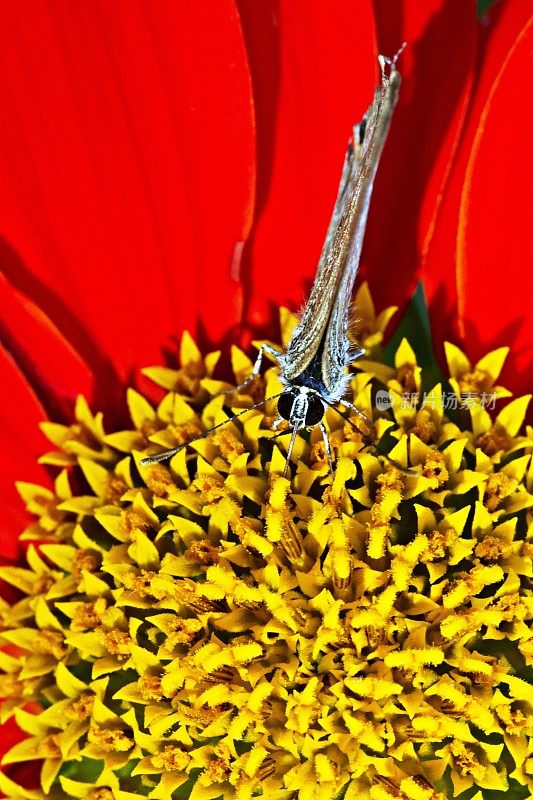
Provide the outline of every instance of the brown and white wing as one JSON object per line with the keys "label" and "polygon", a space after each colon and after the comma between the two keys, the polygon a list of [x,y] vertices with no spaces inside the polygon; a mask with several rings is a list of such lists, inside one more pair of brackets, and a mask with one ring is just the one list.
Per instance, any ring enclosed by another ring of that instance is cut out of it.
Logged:
{"label": "brown and white wing", "polygon": [[[349,191],[356,169],[357,156],[359,149],[350,142],[346,154],[341,179],[332,217],[330,221],[311,292],[300,316],[300,320],[291,337],[284,360],[284,374],[289,380],[301,374],[317,352],[328,324],[334,297],[334,289],[340,278],[338,271],[340,261],[334,265],[330,257],[334,240],[340,221],[346,214]],[[354,142],[360,126],[354,126]]]}
{"label": "brown and white wing", "polygon": [[322,346],[322,372],[328,390],[336,383],[339,372],[343,374],[346,361],[345,343],[347,339],[348,311],[361,251],[373,181],[398,94],[400,77],[393,65],[388,76],[382,68],[382,81],[362,122],[354,127],[354,137],[348,148],[336,202],[318,265],[315,279],[311,292],[283,359],[283,376],[289,381],[302,373]]}
{"label": "brown and white wing", "polygon": [[322,357],[322,376],[325,385],[334,396],[338,386],[342,385],[345,367],[350,361],[350,343],[347,335],[353,287],[359,264],[374,181],[398,97],[401,80],[399,72],[393,67],[388,76],[383,69],[382,85],[376,90],[374,100],[367,114],[367,121],[362,139],[357,172],[348,191],[346,216],[340,220],[333,249],[342,253],[343,265],[325,336]]}

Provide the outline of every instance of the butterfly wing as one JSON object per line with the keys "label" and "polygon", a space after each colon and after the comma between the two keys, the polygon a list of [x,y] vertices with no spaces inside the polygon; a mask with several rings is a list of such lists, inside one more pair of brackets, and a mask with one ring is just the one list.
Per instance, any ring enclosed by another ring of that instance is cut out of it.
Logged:
{"label": "butterfly wing", "polygon": [[345,382],[344,378],[345,368],[350,361],[350,342],[347,335],[352,292],[361,254],[373,184],[398,97],[401,77],[394,67],[388,76],[383,70],[382,84],[376,91],[374,100],[367,113],[366,123],[359,146],[360,151],[347,193],[345,214],[339,222],[333,242],[333,259],[336,252],[342,253],[342,266],[326,330],[322,355],[322,379],[332,398],[339,399],[344,393]]}
{"label": "butterfly wing", "polygon": [[301,375],[321,350],[323,383],[333,397],[335,390],[343,376],[348,356],[349,343],[347,338],[348,316],[351,296],[360,256],[373,182],[398,94],[401,77],[393,65],[387,76],[382,62],[382,81],[362,122],[354,128],[354,138],[348,148],[336,202],[317,269],[315,280],[308,300],[290,341],[282,363],[283,377],[289,381]]}

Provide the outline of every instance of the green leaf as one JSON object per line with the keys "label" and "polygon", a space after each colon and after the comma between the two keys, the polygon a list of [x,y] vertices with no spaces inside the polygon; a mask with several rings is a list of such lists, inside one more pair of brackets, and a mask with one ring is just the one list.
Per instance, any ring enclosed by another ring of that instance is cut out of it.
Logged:
{"label": "green leaf", "polygon": [[192,769],[188,781],[176,789],[172,794],[173,800],[187,800],[191,793],[193,789],[197,779],[202,770],[199,769]]}
{"label": "green leaf", "polygon": [[[503,791],[488,789],[481,789],[483,800],[529,800],[530,796],[527,786],[523,786],[513,779],[509,779],[509,789]],[[474,786],[456,796],[456,800],[471,800],[479,791],[479,787]],[[453,787],[450,780],[446,797],[453,798]],[[442,781],[438,781],[435,787],[443,791]]]}
{"label": "green leaf", "polygon": [[66,777],[79,781],[89,783],[94,783],[100,775],[104,766],[104,760],[94,759],[83,756],[78,760],[65,761],[62,766],[59,774]]}
{"label": "green leaf", "polygon": [[483,789],[482,792],[484,800],[528,800],[531,796],[527,786],[522,785],[513,779],[509,779],[509,786],[507,790],[501,791],[487,789]]}
{"label": "green leaf", "polygon": [[400,322],[383,351],[383,361],[390,366],[394,366],[394,359],[395,353],[402,339],[406,338],[415,353],[418,365],[422,368],[422,391],[429,391],[439,383],[443,383],[443,376],[436,361],[433,349],[429,314],[423,286],[419,283],[407,308]]}
{"label": "green leaf", "polygon": [[490,9],[494,5],[497,0],[476,0],[476,8],[477,14],[479,18],[483,17]]}
{"label": "green leaf", "polygon": [[449,766],[447,766],[445,771],[441,778],[435,782],[435,787],[436,791],[442,793],[445,797],[449,798],[453,798],[453,784],[451,780],[451,770]]}
{"label": "green leaf", "polygon": [[131,759],[124,765],[120,768],[115,771],[115,774],[120,778],[125,778],[130,777],[134,769],[137,765],[141,759],[136,759]]}

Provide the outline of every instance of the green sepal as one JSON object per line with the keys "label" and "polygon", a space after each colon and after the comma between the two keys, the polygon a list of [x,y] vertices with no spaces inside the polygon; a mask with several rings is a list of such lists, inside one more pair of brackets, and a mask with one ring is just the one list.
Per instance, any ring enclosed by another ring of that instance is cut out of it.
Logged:
{"label": "green sepal", "polygon": [[428,392],[441,382],[444,391],[449,389],[437,362],[433,348],[429,313],[425,293],[421,281],[417,286],[401,320],[387,344],[383,349],[382,354],[383,361],[389,366],[394,367],[394,359],[397,348],[405,337],[415,352],[418,365],[422,368],[422,392]]}

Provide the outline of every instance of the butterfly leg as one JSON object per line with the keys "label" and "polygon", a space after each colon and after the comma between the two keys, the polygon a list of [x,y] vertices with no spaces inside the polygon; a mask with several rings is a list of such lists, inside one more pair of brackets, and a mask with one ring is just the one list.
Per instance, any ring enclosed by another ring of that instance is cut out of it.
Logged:
{"label": "butterfly leg", "polygon": [[[377,432],[374,423],[369,417],[348,401],[342,400],[341,403],[355,412],[364,419],[371,429],[373,442],[371,442],[371,446],[377,455],[384,457],[392,466],[408,474],[416,474],[416,472],[409,467],[405,467],[393,459],[387,454],[380,451],[376,446],[375,441],[377,438]],[[408,463],[410,463],[410,435],[408,438]]]}
{"label": "butterfly leg", "polygon": [[265,352],[271,354],[277,361],[282,354],[280,351],[268,344],[263,344],[260,348],[251,373],[242,383],[237,386],[224,391],[222,394],[236,393],[239,392],[251,383],[260,372],[263,357]]}
{"label": "butterfly leg", "polygon": [[291,457],[294,446],[296,436],[298,432],[299,428],[295,425],[292,430],[291,437],[287,453],[286,461],[284,470],[283,477],[287,477]]}
{"label": "butterfly leg", "polygon": [[330,443],[328,433],[322,421],[318,422],[321,431],[324,443],[325,449],[326,454],[332,478],[333,481],[334,477],[334,471],[333,462]]}

